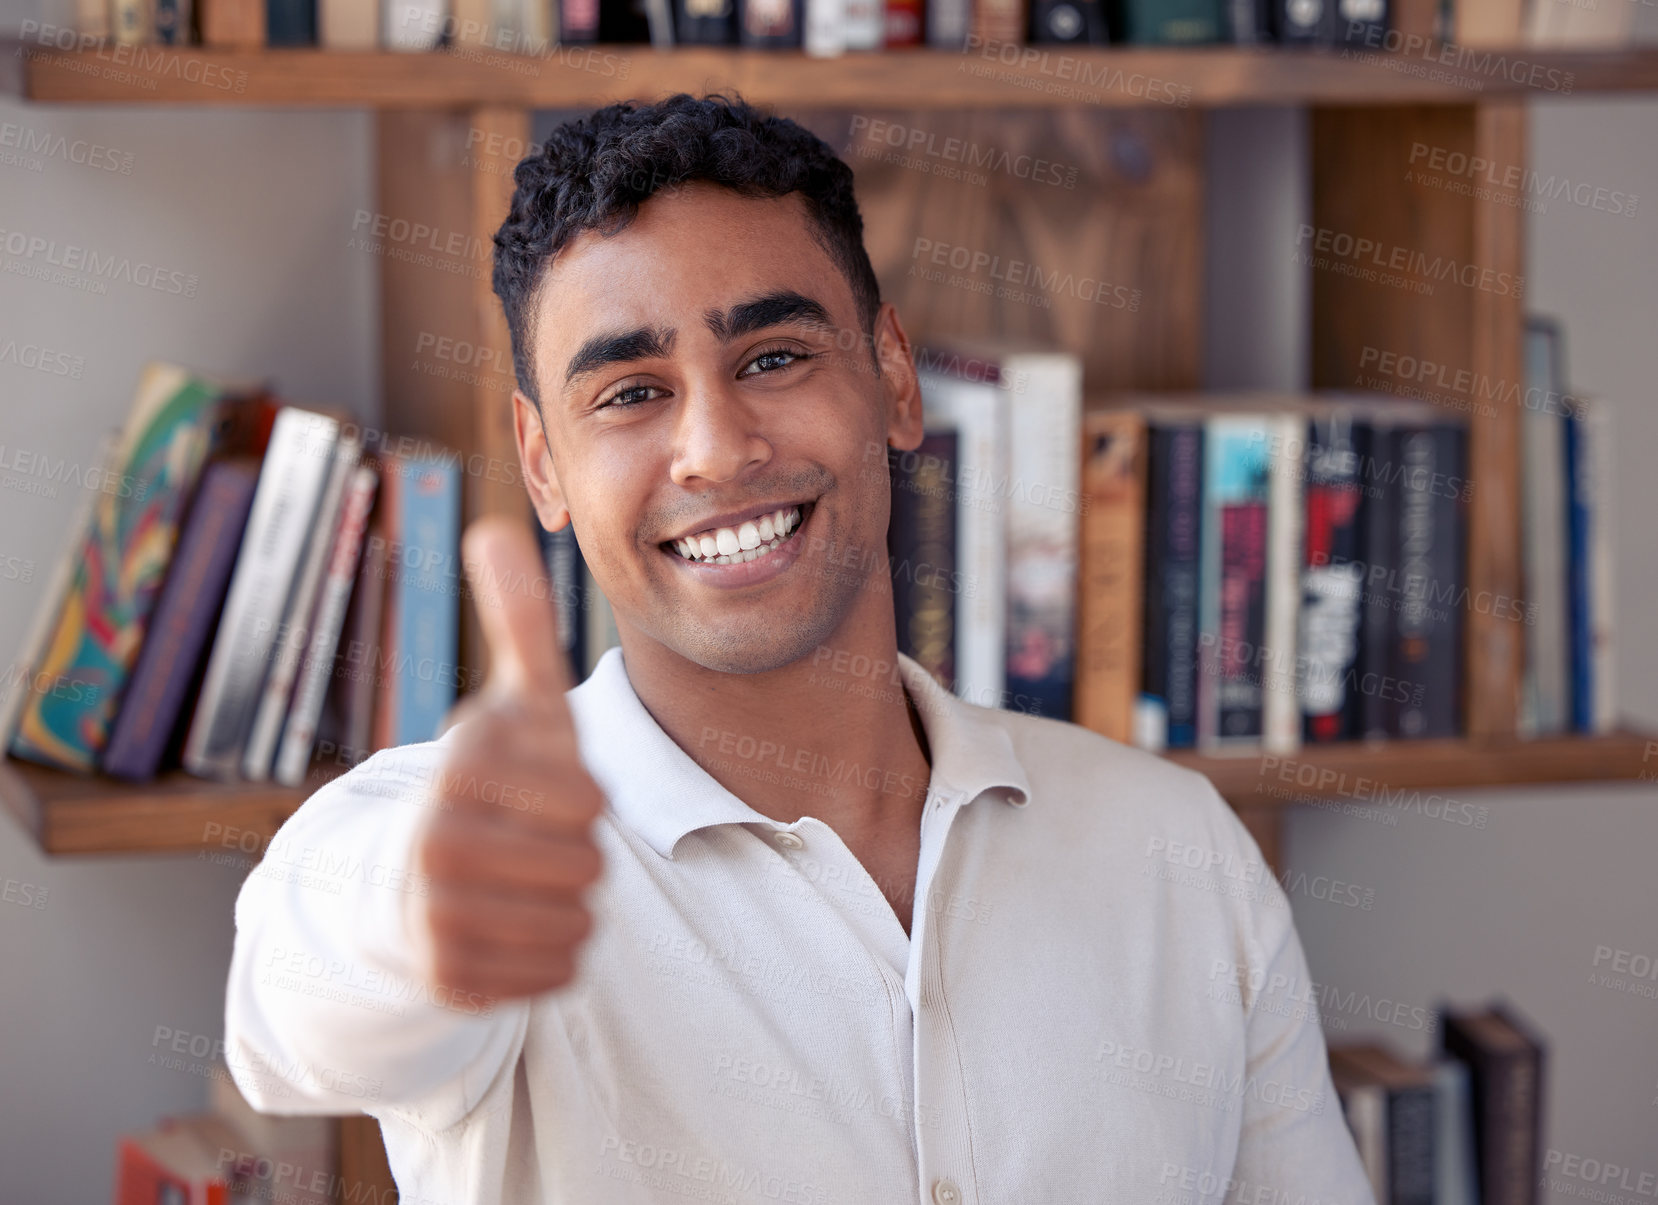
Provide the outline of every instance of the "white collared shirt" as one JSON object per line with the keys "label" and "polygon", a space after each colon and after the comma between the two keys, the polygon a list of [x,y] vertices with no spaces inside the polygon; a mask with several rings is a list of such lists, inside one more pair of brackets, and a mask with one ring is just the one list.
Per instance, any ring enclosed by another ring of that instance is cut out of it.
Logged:
{"label": "white collared shirt", "polygon": [[[721,786],[661,730],[634,694],[618,648],[569,697],[584,760],[610,802],[595,828],[606,871],[588,897],[596,921],[569,987],[524,1001],[445,996],[415,979],[401,896],[425,886],[407,871],[412,839],[444,740],[383,751],[317,791],[283,827],[240,893],[227,1003],[227,1061],[244,1094],[265,1112],[368,1112],[378,1117],[404,1205],[631,1205],[685,1200],[802,1205],[1149,1205],[1371,1205],[1372,1198],[1330,1082],[1312,987],[1284,894],[1239,821],[1202,776],[1065,723],[970,705],[949,695],[907,657],[877,689],[908,689],[926,731],[932,759],[910,936],[835,831],[809,813],[791,825],[765,818]],[[883,783],[879,768],[824,763],[709,728],[698,750],[778,781]]]}

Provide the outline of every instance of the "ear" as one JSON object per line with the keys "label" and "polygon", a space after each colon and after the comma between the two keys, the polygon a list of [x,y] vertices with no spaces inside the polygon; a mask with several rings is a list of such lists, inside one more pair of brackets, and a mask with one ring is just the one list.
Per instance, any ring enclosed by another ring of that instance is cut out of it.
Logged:
{"label": "ear", "polygon": [[522,391],[515,389],[513,395],[515,437],[528,493],[543,528],[549,532],[561,529],[571,518],[559,483],[547,440],[544,421],[537,405]]}
{"label": "ear", "polygon": [[919,446],[924,435],[922,399],[909,341],[895,309],[890,303],[882,303],[876,320],[873,338],[875,355],[880,371],[886,414],[888,445],[899,450],[913,450]]}

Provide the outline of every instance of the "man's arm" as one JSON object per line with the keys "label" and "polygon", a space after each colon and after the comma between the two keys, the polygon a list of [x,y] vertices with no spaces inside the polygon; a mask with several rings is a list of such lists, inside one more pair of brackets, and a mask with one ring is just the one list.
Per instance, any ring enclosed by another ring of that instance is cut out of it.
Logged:
{"label": "man's arm", "polygon": [[[1271,873],[1262,878],[1262,899],[1252,904],[1254,930],[1248,963],[1237,984],[1245,1007],[1246,1065],[1239,1149],[1226,1199],[1228,1205],[1292,1199],[1320,1205],[1376,1205],[1330,1077],[1327,1052],[1317,1014],[1317,1002],[1287,897]],[[1252,837],[1233,818],[1246,858],[1261,858]]]}

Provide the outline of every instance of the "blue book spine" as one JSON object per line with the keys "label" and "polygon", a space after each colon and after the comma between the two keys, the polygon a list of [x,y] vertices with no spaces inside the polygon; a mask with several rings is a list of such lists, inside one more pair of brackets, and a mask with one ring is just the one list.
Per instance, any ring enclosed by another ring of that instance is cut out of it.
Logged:
{"label": "blue book spine", "polygon": [[456,696],[459,576],[458,570],[460,490],[459,468],[457,461],[408,460],[403,492],[402,567],[397,579],[398,599],[396,642],[397,698],[393,742],[398,745],[433,740]]}
{"label": "blue book spine", "polygon": [[1590,600],[1592,499],[1594,492],[1590,466],[1587,462],[1589,447],[1581,415],[1575,412],[1562,420],[1565,424],[1565,449],[1568,600],[1568,627],[1572,729],[1578,732],[1594,732],[1593,700],[1592,623]]}

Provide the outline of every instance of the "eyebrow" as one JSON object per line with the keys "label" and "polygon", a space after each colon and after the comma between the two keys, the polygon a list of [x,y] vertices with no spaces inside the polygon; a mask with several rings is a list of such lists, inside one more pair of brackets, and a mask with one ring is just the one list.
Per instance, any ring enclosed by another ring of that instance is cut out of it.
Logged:
{"label": "eyebrow", "polygon": [[[833,331],[834,327],[825,306],[814,299],[790,290],[781,290],[738,303],[725,310],[714,309],[704,312],[704,322],[721,341],[729,341],[765,328],[792,323]],[[566,385],[607,365],[644,359],[665,357],[670,354],[677,334],[675,329],[640,327],[633,330],[601,333],[586,340],[571,359],[566,370]]]}

